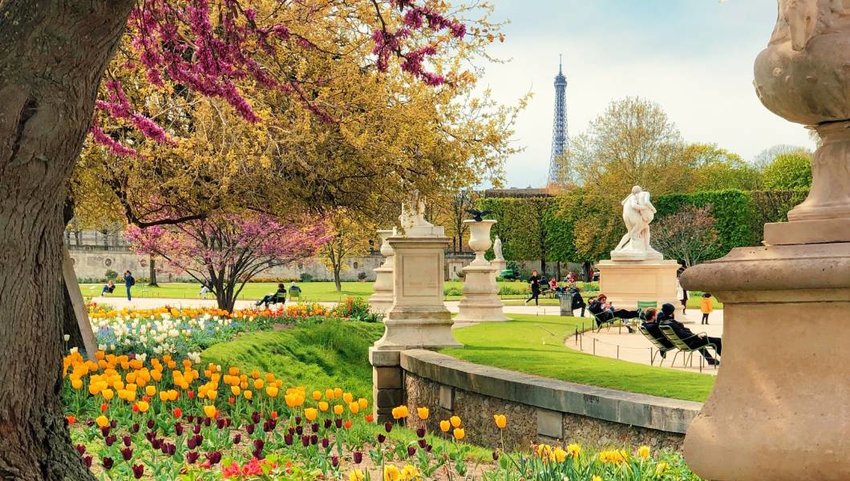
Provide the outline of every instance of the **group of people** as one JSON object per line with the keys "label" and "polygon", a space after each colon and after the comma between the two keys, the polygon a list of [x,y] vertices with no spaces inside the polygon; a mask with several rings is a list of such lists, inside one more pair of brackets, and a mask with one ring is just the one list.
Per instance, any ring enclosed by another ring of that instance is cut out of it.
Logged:
{"label": "group of people", "polygon": [[[126,270],[123,277],[126,290],[126,294],[128,301],[132,301],[131,292],[131,287],[135,285],[136,281],[129,270]],[[101,296],[105,296],[107,294],[112,294],[114,291],[116,286],[113,280],[109,280],[103,287],[101,292]]]}
{"label": "group of people", "polygon": [[[284,283],[279,283],[278,286],[277,291],[271,294],[267,294],[260,300],[256,302],[256,306],[264,305],[267,309],[270,304],[280,303],[283,304],[286,302],[287,289]],[[289,289],[290,300],[293,297],[300,297],[301,289],[293,281]]]}
{"label": "group of people", "polygon": [[[698,349],[709,365],[719,365],[719,361],[711,355],[706,346],[713,345],[718,356],[722,356],[722,338],[708,336],[703,333],[695,334],[674,317],[676,309],[670,302],[662,305],[660,314],[655,308],[647,309],[644,313],[644,319],[642,326],[667,349],[671,349],[675,347],[662,333],[660,326],[666,325],[671,327],[675,333],[679,337],[692,349]],[[702,299],[710,300],[710,294]],[[661,354],[663,358],[665,354],[663,350]],[[707,319],[706,313],[702,318]],[[707,320],[703,322],[707,324]]]}
{"label": "group of people", "polygon": [[[570,272],[565,279],[569,287],[560,287],[556,277],[551,277],[548,282],[548,291],[561,295],[568,291],[574,294],[578,289],[576,285],[578,278],[575,273]],[[535,305],[539,305],[539,297],[541,293],[543,279],[540,275],[537,270],[533,270],[528,282],[530,286],[530,296],[525,302],[526,304],[534,299]],[[584,300],[579,307],[574,306],[573,309],[581,308],[584,309]],[[581,299],[580,294],[577,298]]]}

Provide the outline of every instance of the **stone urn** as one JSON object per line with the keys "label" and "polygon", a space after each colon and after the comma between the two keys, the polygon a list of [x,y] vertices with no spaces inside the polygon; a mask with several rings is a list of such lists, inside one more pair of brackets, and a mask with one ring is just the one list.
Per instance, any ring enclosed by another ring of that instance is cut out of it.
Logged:
{"label": "stone urn", "polygon": [[475,253],[476,256],[470,265],[477,266],[489,266],[490,264],[485,257],[485,253],[493,245],[490,236],[490,232],[492,227],[497,221],[488,219],[480,221],[470,220],[464,220],[464,224],[468,225],[470,232],[470,238],[468,244]]}
{"label": "stone urn", "polygon": [[388,312],[392,305],[394,293],[393,275],[394,267],[394,252],[387,239],[396,234],[396,230],[378,230],[377,232],[381,240],[380,251],[385,258],[384,264],[374,270],[376,276],[373,295],[369,299],[369,303],[373,310],[380,312]]}
{"label": "stone urn", "polygon": [[768,46],[755,62],[755,88],[764,106],[782,117],[817,130],[823,142],[813,157],[813,184],[807,199],[788,214],[789,222],[765,225],[764,246],[736,248],[726,257],[687,269],[682,275],[682,285],[687,289],[709,291],[724,303],[724,327],[722,364],[712,393],[688,429],[683,451],[689,466],[703,478],[718,481],[842,481],[850,479],[850,408],[850,367],[847,326],[850,315],[850,3],[845,0],[780,0],[778,21]]}

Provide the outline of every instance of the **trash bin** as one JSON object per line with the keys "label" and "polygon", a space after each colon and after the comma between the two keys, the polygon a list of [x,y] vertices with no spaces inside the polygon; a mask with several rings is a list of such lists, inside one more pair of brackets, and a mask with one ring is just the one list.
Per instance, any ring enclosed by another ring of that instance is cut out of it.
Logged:
{"label": "trash bin", "polygon": [[573,316],[572,303],[572,293],[569,291],[562,291],[555,294],[558,296],[560,305],[560,316]]}

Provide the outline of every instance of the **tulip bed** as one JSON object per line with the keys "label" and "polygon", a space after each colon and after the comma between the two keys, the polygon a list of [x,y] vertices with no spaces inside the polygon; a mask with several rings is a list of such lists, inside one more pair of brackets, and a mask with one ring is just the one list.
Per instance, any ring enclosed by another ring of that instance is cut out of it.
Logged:
{"label": "tulip bed", "polygon": [[637,480],[695,480],[678,455],[666,452],[652,453],[645,447],[589,452],[574,444],[563,446],[538,445],[526,453],[490,452],[462,443],[469,430],[501,430],[511,421],[497,412],[489,426],[466,426],[458,416],[439,422],[440,431],[428,433],[424,424],[430,415],[428,407],[398,407],[392,412],[396,422],[377,425],[371,415],[368,399],[339,387],[312,389],[303,386],[287,387],[275,374],[258,371],[244,372],[238,367],[199,363],[190,358],[120,355],[97,352],[95,360],[86,360],[75,351],[64,358],[64,402],[73,440],[84,462],[99,479],[214,480],[218,479],[367,480],[400,481],[478,479],[486,481]]}

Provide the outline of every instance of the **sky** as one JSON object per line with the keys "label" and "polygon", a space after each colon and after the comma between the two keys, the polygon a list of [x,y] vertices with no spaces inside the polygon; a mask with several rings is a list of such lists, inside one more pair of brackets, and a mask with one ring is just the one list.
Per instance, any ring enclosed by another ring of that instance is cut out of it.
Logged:
{"label": "sky", "polygon": [[491,0],[495,7],[494,20],[511,22],[504,27],[506,42],[494,45],[488,53],[508,62],[487,64],[481,82],[502,103],[515,105],[518,99],[530,91],[534,97],[518,118],[514,144],[525,149],[506,161],[506,187],[544,186],[546,182],[550,155],[554,101],[553,77],[557,74],[559,54],[563,54],[563,67],[567,80],[567,118],[570,137],[583,132],[611,101],[635,95],[659,103],[688,142],[712,143],[734,152],[749,161],[766,148],[782,143],[814,148],[806,130],[775,115],[762,106],[753,89],[753,61],[767,43],[776,18],[776,0]]}

